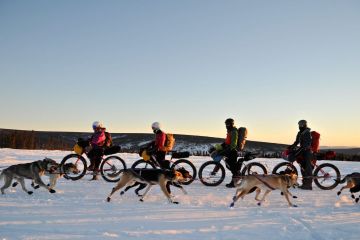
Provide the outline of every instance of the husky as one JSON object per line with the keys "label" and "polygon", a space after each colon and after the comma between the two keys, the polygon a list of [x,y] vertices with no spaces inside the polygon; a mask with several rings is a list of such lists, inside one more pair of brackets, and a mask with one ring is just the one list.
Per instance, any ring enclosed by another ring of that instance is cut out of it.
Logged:
{"label": "husky", "polygon": [[41,176],[47,171],[53,171],[57,167],[56,162],[54,164],[54,160],[47,158],[29,163],[13,165],[3,170],[0,175],[0,179],[4,178],[4,185],[1,189],[1,194],[5,194],[4,190],[10,186],[13,179],[16,179],[21,185],[23,190],[29,194],[29,195],[33,193],[32,191],[28,191],[25,186],[25,179],[31,179],[37,184],[49,190],[50,193],[55,193],[56,191],[49,186],[48,186],[42,181]]}
{"label": "husky", "polygon": [[345,176],[339,183],[345,183],[346,181],[346,185],[341,188],[340,191],[337,192],[337,195],[340,195],[343,189],[349,188],[350,194],[351,192],[351,197],[354,199],[356,203],[359,202],[360,195],[356,198],[354,194],[355,193],[360,191],[360,173],[356,172],[350,174]]}
{"label": "husky", "polygon": [[[148,185],[146,183],[136,182],[132,185],[128,185],[123,191],[121,191],[120,195],[122,195],[130,189],[134,187],[138,186],[136,190],[135,189],[135,194],[140,197],[142,197],[142,195],[138,192],[143,189]],[[192,177],[190,173],[183,167],[179,167],[181,168],[177,168],[176,171],[180,172],[185,179],[191,179]],[[173,182],[169,182],[166,186],[167,191],[171,194],[170,185],[172,185],[185,191],[178,183]]]}
{"label": "husky", "polygon": [[[241,183],[236,185],[237,189],[235,194],[233,198],[233,202],[230,205],[230,207],[234,207],[235,202],[241,197],[243,198],[244,196],[255,189],[256,193],[255,200],[259,201],[258,203],[259,207],[265,199],[266,196],[272,191],[277,189],[281,191],[286,199],[289,205],[293,207],[298,207],[290,202],[289,196],[293,197],[293,195],[289,192],[288,188],[293,187],[298,185],[297,180],[297,176],[294,172],[289,175],[251,175],[243,176]],[[265,192],[261,198],[258,197],[263,189]]]}
{"label": "husky", "polygon": [[[76,165],[72,163],[63,164],[62,169],[60,164],[57,164],[54,160],[54,166],[50,171],[46,171],[45,170],[44,175],[49,177],[50,181],[48,185],[50,188],[54,189],[58,179],[64,176],[65,174],[72,173],[76,174],[80,172],[79,171],[76,166]],[[31,185],[34,189],[38,189],[40,186],[36,184],[34,180],[33,179]],[[12,185],[12,187],[16,187],[18,184],[18,182],[14,182]]]}
{"label": "husky", "polygon": [[[175,170],[153,169],[126,169],[122,171],[122,175],[117,185],[113,188],[107,199],[109,203],[112,195],[117,191],[126,186],[130,186],[137,182],[142,183],[147,185],[147,187],[144,194],[141,196],[140,201],[143,201],[145,196],[150,190],[153,185],[159,185],[162,191],[170,203],[178,204],[178,202],[172,200],[170,193],[167,191],[166,186],[168,182],[176,183],[180,183],[185,180],[181,172]],[[180,184],[179,187],[186,195],[186,192]]]}

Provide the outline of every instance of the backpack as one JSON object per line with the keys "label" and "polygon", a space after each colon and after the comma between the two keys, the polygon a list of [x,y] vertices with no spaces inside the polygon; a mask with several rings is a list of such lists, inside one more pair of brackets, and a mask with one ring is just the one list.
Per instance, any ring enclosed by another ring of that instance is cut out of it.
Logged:
{"label": "backpack", "polygon": [[109,147],[113,145],[113,143],[111,135],[109,132],[105,132],[105,137],[106,137],[105,141],[104,146]]}
{"label": "backpack", "polygon": [[246,128],[244,127],[240,127],[238,130],[238,148],[240,151],[244,149],[245,145],[248,132]]}
{"label": "backpack", "polygon": [[313,153],[315,153],[319,152],[320,135],[319,133],[315,131],[311,131],[312,142],[311,143],[311,151],[312,149]]}
{"label": "backpack", "polygon": [[164,143],[163,151],[169,152],[170,151],[173,149],[175,143],[175,139],[173,135],[174,134],[168,133],[166,135],[165,145]]}

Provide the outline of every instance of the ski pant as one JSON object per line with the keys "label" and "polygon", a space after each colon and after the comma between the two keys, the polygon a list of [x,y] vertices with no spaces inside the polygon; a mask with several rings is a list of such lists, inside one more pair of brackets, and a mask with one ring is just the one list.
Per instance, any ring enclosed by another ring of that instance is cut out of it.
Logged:
{"label": "ski pant", "polygon": [[[229,151],[224,154],[224,155],[226,158],[226,160],[225,160],[229,167],[229,169],[234,177],[238,176],[239,174],[239,163],[238,165],[237,160],[238,154],[236,150],[229,150]],[[240,166],[241,168],[241,165]]]}
{"label": "ski pant", "polygon": [[290,162],[294,162],[295,161],[297,157],[301,155],[303,158],[299,163],[301,167],[301,173],[303,177],[303,185],[307,186],[311,186],[312,184],[313,178],[312,180],[313,173],[312,175],[313,167],[313,166],[311,162],[313,158],[313,155],[311,150],[310,149],[308,150],[302,150],[301,152],[295,153],[290,153],[288,158]]}
{"label": "ski pant", "polygon": [[[164,169],[170,169],[170,161],[165,160],[166,152],[161,151],[157,151],[154,155],[155,155],[156,159],[160,165],[161,168]],[[171,190],[170,188],[171,182],[169,182],[171,181],[167,182],[166,188],[169,194],[171,194]]]}

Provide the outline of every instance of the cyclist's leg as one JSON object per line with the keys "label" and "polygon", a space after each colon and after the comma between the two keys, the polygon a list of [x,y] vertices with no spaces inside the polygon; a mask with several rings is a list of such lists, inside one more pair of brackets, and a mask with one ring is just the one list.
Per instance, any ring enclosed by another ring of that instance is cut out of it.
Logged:
{"label": "cyclist's leg", "polygon": [[302,154],[303,155],[303,159],[301,163],[302,168],[303,180],[303,188],[306,189],[311,189],[312,187],[312,180],[313,182],[312,176],[312,172],[313,168],[311,163],[312,157],[312,155],[311,150],[304,150]]}
{"label": "cyclist's leg", "polygon": [[[161,168],[164,169],[170,169],[170,161],[169,161],[165,159],[166,153],[166,152],[159,151],[155,154],[157,162],[159,163]],[[170,187],[171,183],[172,182],[167,182],[166,187],[167,190],[170,195],[171,193]]]}
{"label": "cyclist's leg", "polygon": [[226,160],[229,166],[230,170],[232,174],[232,179],[227,185],[226,183],[226,187],[235,187],[235,183],[237,176],[238,178],[239,172],[238,174],[237,157],[237,151],[235,150],[231,151],[230,152]]}
{"label": "cyclist's leg", "polygon": [[103,154],[104,154],[104,150],[101,148],[93,148],[89,153],[88,155],[92,164],[94,165],[93,170],[93,176],[92,180],[98,180],[98,176],[99,168],[102,158]]}

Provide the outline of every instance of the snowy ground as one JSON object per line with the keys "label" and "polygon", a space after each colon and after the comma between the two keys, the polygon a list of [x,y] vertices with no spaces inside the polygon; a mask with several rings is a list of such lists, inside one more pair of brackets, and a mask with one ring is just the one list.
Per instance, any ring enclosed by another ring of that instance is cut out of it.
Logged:
{"label": "snowy ground", "polygon": [[[28,195],[18,187],[6,190],[6,194],[0,196],[0,239],[136,239],[247,239],[327,239],[359,239],[360,205],[354,203],[346,190],[340,198],[335,194],[340,186],[333,190],[326,191],[316,188],[312,191],[305,191],[298,189],[290,190],[300,198],[292,200],[300,206],[296,208],[289,208],[284,198],[277,192],[272,192],[263,206],[257,206],[252,194],[239,201],[232,210],[228,208],[229,204],[234,193],[234,189],[227,189],[224,185],[228,180],[218,187],[207,187],[196,181],[190,185],[185,187],[189,194],[184,196],[180,190],[173,190],[180,205],[169,204],[158,187],[154,187],[142,204],[131,190],[123,196],[115,194],[110,204],[104,201],[114,184],[102,180],[97,182],[89,181],[90,175],[77,181],[60,180],[56,188],[57,193],[51,194],[44,189],[36,190],[33,195]],[[56,151],[44,151],[0,149],[0,167],[42,159],[47,156],[59,161],[70,152]],[[342,175],[356,171],[360,172],[360,163],[352,162],[332,162],[339,167]],[[281,159],[255,159],[267,165],[269,171]],[[130,164],[139,157],[135,154],[118,154]],[[197,168],[209,158],[205,157],[191,157]],[[46,182],[48,177],[43,177]],[[4,185],[1,180],[0,186]]]}

